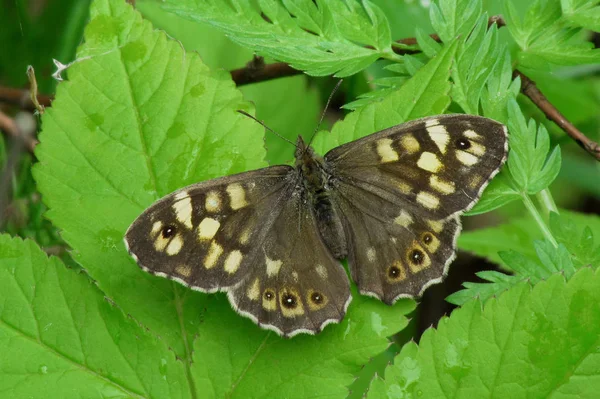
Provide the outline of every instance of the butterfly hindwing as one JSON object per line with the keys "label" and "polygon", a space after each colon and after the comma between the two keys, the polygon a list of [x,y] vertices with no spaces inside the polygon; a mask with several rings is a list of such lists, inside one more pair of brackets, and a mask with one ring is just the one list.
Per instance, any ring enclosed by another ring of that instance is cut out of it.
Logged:
{"label": "butterfly hindwing", "polygon": [[487,118],[469,115],[442,115],[420,119],[389,128],[333,149],[325,155],[325,160],[335,170],[337,178],[351,184],[393,198],[405,207],[428,215],[433,219],[442,219],[454,214],[463,212],[473,206],[492,177],[496,174],[506,158],[507,148],[507,134],[505,126]]}

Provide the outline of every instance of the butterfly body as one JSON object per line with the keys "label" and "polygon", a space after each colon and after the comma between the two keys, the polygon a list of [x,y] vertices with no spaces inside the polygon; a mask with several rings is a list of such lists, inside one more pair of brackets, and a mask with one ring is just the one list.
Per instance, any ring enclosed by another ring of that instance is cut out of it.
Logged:
{"label": "butterfly body", "polygon": [[319,332],[328,324],[342,319],[351,300],[348,277],[339,260],[347,258],[350,273],[360,292],[391,304],[399,298],[419,296],[429,285],[441,281],[455,255],[456,240],[460,229],[459,214],[472,207],[489,181],[505,161],[507,150],[505,126],[486,118],[464,115],[445,115],[421,119],[392,127],[338,147],[321,157],[298,137],[294,166],[280,165],[215,179],[185,187],[156,202],[134,221],[124,238],[129,251],[144,270],[178,281],[194,289],[206,292],[225,291],[234,309],[264,327],[286,336]]}

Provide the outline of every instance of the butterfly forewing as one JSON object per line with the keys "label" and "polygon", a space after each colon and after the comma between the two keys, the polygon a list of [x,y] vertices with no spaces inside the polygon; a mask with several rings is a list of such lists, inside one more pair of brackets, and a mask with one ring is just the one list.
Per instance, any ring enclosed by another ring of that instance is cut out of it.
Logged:
{"label": "butterfly forewing", "polygon": [[503,125],[490,119],[468,115],[444,115],[416,120],[390,128],[336,148],[327,153],[325,157],[339,179],[362,188],[399,201],[405,208],[427,214],[434,219],[442,219],[456,213],[463,212],[473,206],[490,179],[496,174],[506,158],[507,148],[507,132]]}
{"label": "butterfly forewing", "polygon": [[155,274],[177,280],[195,289],[210,292],[225,289],[237,283],[251,272],[254,258],[259,251],[254,242],[268,234],[268,228],[284,205],[283,199],[291,192],[289,177],[293,170],[290,166],[275,166],[259,170],[212,180],[183,188],[165,197],[146,210],[130,227],[125,237],[130,252],[142,268]]}

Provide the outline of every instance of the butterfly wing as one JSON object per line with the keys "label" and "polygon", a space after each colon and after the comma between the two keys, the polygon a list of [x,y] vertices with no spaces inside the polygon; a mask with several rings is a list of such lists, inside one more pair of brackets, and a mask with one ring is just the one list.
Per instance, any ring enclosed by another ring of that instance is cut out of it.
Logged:
{"label": "butterfly wing", "polygon": [[467,115],[446,115],[430,118],[425,118],[390,128],[336,148],[326,154],[325,161],[333,173],[335,188],[331,192],[332,202],[343,221],[348,248],[348,260],[353,278],[362,293],[374,296],[390,304],[402,296],[411,297],[420,295],[426,287],[441,280],[454,256],[456,239],[460,230],[458,215],[473,206],[489,181],[498,171],[506,158],[507,146],[506,128],[501,124],[486,118]]}
{"label": "butterfly wing", "polygon": [[371,192],[379,193],[400,202],[407,211],[422,212],[437,220],[468,210],[475,204],[489,181],[499,170],[507,156],[507,132],[505,126],[491,119],[469,115],[443,115],[416,120],[396,126],[333,149],[325,155],[326,162],[332,166],[336,177]]}
{"label": "butterfly wing", "polygon": [[[206,292],[227,291],[233,307],[259,324],[285,335],[320,331],[327,323],[342,320],[350,297],[349,286],[346,274],[339,262],[332,258],[319,236],[312,211],[301,206],[296,171],[288,166],[275,166],[263,169],[207,181],[178,190],[155,203],[136,219],[126,233],[125,241],[130,253],[143,269],[157,275],[175,280],[194,289]],[[343,283],[332,287],[327,284],[327,278],[332,278]]]}

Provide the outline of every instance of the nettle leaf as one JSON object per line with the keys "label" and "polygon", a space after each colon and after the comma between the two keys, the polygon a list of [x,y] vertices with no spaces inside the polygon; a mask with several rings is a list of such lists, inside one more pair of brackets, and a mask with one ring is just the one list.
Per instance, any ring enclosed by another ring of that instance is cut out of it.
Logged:
{"label": "nettle leaf", "polygon": [[500,54],[504,53],[506,46],[498,44],[497,28],[495,24],[488,29],[488,18],[485,12],[479,19],[473,30],[467,37],[463,45],[457,53],[455,66],[452,70],[452,79],[454,83],[452,90],[452,99],[468,114],[480,114],[479,107],[480,99],[486,83],[500,59]]}
{"label": "nettle leaf", "polygon": [[32,241],[0,235],[0,350],[2,354],[0,358],[0,393],[7,398],[126,398],[192,398],[182,362],[177,361],[165,342],[157,339],[105,299],[103,294],[85,274],[69,269],[57,258],[50,258]]}
{"label": "nettle leaf", "polygon": [[561,6],[564,18],[577,26],[580,26],[595,31],[600,31],[600,7],[595,0],[561,0]]}
{"label": "nettle leaf", "polygon": [[[503,2],[504,14],[509,31],[520,47],[521,51],[518,56],[521,65],[531,68],[540,69],[548,69],[551,64],[558,65],[575,65],[600,62],[600,51],[593,49],[593,45],[573,36],[581,29],[567,26],[565,22],[576,23],[580,18],[586,25],[599,23],[593,19],[594,10],[578,1],[563,1],[563,11],[567,10],[570,14],[564,15],[561,11],[561,5],[558,1],[536,0],[526,3],[510,0]],[[590,13],[587,17],[581,18],[579,12]],[[576,18],[571,18],[574,11]],[[523,7],[528,7],[524,11]]]}
{"label": "nettle leaf", "polygon": [[557,274],[531,288],[528,284],[520,284],[494,300],[490,300],[483,307],[479,301],[470,302],[439,322],[437,330],[429,329],[423,335],[418,346],[413,343],[407,344],[386,371],[385,380],[377,379],[372,384],[368,397],[482,398],[568,397],[594,398],[600,388],[600,358],[597,353],[600,340],[600,272],[584,267],[566,283],[564,276]]}
{"label": "nettle leaf", "polygon": [[271,358],[289,365],[274,388],[288,397],[302,397],[294,378],[288,378],[293,363],[308,365],[297,373],[309,373],[308,366],[323,364],[337,367],[330,379],[316,378],[310,387],[315,391],[334,392],[340,396],[362,365],[389,345],[387,337],[405,326],[407,321],[403,315],[414,309],[414,301],[404,300],[391,307],[369,298],[356,298],[342,324],[328,327],[322,335],[286,340],[259,328],[249,320],[236,314],[222,294],[206,295],[188,289],[176,283],[144,273],[127,254],[122,240],[127,227],[144,209],[161,196],[193,182],[264,166],[263,129],[253,121],[236,112],[239,108],[252,112],[252,106],[243,100],[227,73],[210,71],[195,53],[185,53],[179,44],[157,31],[126,3],[119,0],[97,0],[93,4],[85,37],[76,61],[68,70],[68,80],[58,85],[56,98],[43,117],[43,129],[36,152],[39,162],[33,172],[49,209],[48,217],[59,227],[75,258],[97,282],[98,286],[127,313],[164,342],[183,361],[185,381],[195,387],[196,397],[206,397],[207,392],[230,392],[231,397],[251,397],[248,390],[254,384],[266,386],[272,383],[272,369],[265,366]]}
{"label": "nettle leaf", "polygon": [[483,302],[522,282],[535,284],[548,278],[559,271],[568,279],[576,272],[568,249],[562,244],[555,248],[549,241],[534,241],[533,245],[537,256],[536,261],[513,250],[498,253],[505,265],[514,272],[513,276],[494,271],[478,272],[477,276],[490,283],[463,283],[464,289],[449,296],[445,299],[452,304],[461,305],[473,299],[478,299]]}
{"label": "nettle leaf", "polygon": [[[501,264],[508,267],[498,255],[498,252],[512,249],[520,253],[533,258],[537,256],[530,242],[542,239],[542,234],[537,226],[530,217],[512,218],[510,222],[489,228],[463,232],[459,238],[458,245],[460,249],[471,252],[479,256],[484,257],[495,263]],[[600,237],[600,217],[592,215],[561,210],[561,215],[558,220],[554,215],[550,218],[552,233],[558,242],[563,244],[573,256],[573,261],[576,267],[591,265],[597,266],[600,264],[589,261],[578,263],[578,258],[591,260],[595,257],[600,256],[600,247],[593,248],[593,236]]]}
{"label": "nettle leaf", "polygon": [[466,37],[471,31],[476,22],[482,13],[482,4],[481,0],[444,0],[433,2],[430,7],[430,17],[433,28],[443,42],[450,42],[461,36]]}
{"label": "nettle leaf", "polygon": [[585,266],[600,267],[600,244],[594,245],[594,235],[600,237],[600,228],[593,229],[591,224],[595,219],[583,220],[578,220],[568,215],[559,215],[555,213],[550,213],[550,226],[552,233],[558,241],[564,244],[572,255],[574,263],[578,267]]}
{"label": "nettle leaf", "polygon": [[239,0],[232,4],[218,0],[168,0],[163,3],[164,8],[189,19],[210,24],[226,33],[230,39],[263,55],[288,64],[311,75],[321,76],[334,74],[340,77],[352,75],[367,67],[379,58],[400,59],[392,50],[390,28],[386,17],[379,8],[367,0],[361,1],[334,2],[302,0],[275,2],[262,0],[258,2],[257,8],[251,0]]}
{"label": "nettle leaf", "polygon": [[434,58],[423,67],[400,88],[378,102],[371,103],[348,115],[343,121],[336,123],[332,129],[331,134],[321,133],[316,136],[313,142],[313,146],[316,151],[322,154],[333,148],[342,144],[406,121],[429,115],[440,114],[450,105],[450,99],[448,95],[450,88],[449,76],[453,58],[459,42],[455,41],[448,45]]}
{"label": "nettle leaf", "polygon": [[534,194],[549,186],[559,173],[561,164],[560,147],[556,146],[549,157],[550,139],[548,133],[544,126],[540,124],[536,130],[536,122],[531,119],[527,125],[525,118],[516,101],[512,98],[508,103],[508,128],[510,132],[510,145],[511,151],[507,163],[510,173],[516,186],[525,193]]}

